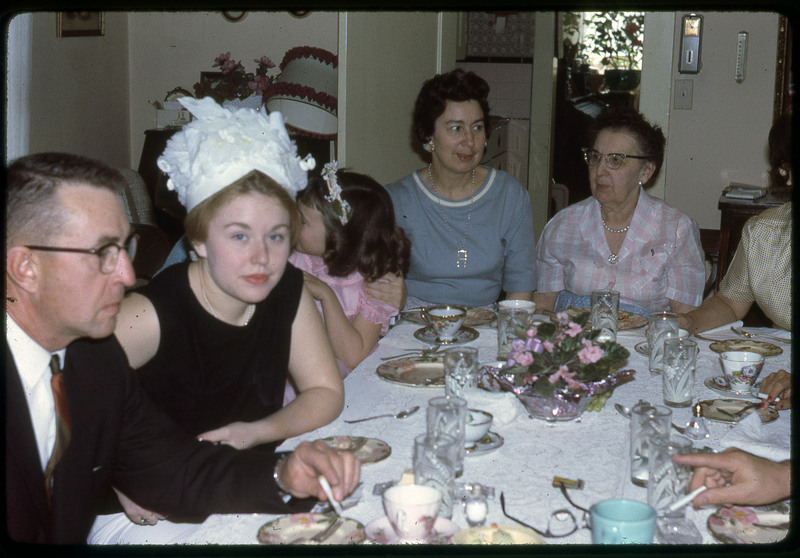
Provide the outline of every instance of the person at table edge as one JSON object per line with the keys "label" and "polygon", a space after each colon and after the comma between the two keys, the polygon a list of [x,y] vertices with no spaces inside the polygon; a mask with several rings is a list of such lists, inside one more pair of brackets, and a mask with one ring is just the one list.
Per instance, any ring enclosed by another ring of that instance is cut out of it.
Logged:
{"label": "person at table edge", "polygon": [[[303,443],[283,461],[271,452],[243,450],[196,441],[157,410],[145,396],[112,333],[120,301],[135,279],[128,252],[135,241],[118,193],[125,180],[119,172],[99,162],[76,155],[49,153],[21,157],[7,168],[6,251],[6,528],[11,541],[74,544],[84,543],[98,506],[114,485],[143,505],[166,514],[193,516],[230,512],[263,512],[280,513],[309,510],[314,501],[309,496],[326,499],[316,477],[322,473],[334,486],[334,497],[341,498],[353,490],[360,478],[360,462],[349,452],[335,452],[322,442]],[[55,466],[50,486],[46,486],[44,471],[55,443],[56,413],[48,376],[52,354],[61,361],[71,427],[68,445]],[[304,500],[283,500],[281,490]]]}
{"label": "person at table edge", "polygon": [[647,316],[650,312],[665,311],[679,312],[693,310],[701,303],[705,278],[704,258],[697,223],[682,212],[645,193],[644,188],[657,174],[663,163],[665,139],[660,128],[651,124],[635,109],[610,109],[600,112],[591,129],[584,156],[589,168],[589,178],[592,197],[561,210],[546,224],[537,247],[538,290],[533,296],[539,310],[563,310],[570,306],[581,308],[589,307],[592,290],[612,289],[620,292],[620,309]]}
{"label": "person at table edge", "polygon": [[[777,207],[771,208],[747,220],[742,230],[742,235],[733,259],[719,287],[719,291],[705,301],[698,309],[680,316],[680,325],[691,333],[703,332],[744,318],[755,301],[776,327],[791,331],[792,311],[792,201]],[[777,191],[790,190],[792,186],[791,145],[791,127],[787,117],[776,121],[770,131],[768,141],[771,187]]]}
{"label": "person at table edge", "polygon": [[409,297],[406,308],[435,304],[459,304],[469,306],[487,306],[497,301],[503,291],[508,299],[530,299],[536,283],[532,218],[529,194],[515,179],[505,172],[480,165],[490,131],[487,127],[490,109],[488,104],[489,84],[474,73],[457,69],[434,77],[424,83],[416,99],[413,116],[413,136],[432,157],[429,165],[386,187],[392,199],[398,224],[411,241],[411,260],[406,282]]}

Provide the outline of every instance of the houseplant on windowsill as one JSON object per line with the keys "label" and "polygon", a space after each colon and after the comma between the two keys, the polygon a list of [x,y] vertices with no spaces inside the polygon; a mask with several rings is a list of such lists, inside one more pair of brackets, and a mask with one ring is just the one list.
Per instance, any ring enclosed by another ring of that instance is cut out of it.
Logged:
{"label": "houseplant on windowsill", "polygon": [[583,22],[589,28],[593,27],[595,31],[586,33],[587,48],[591,53],[600,58],[600,62],[605,68],[605,88],[614,91],[627,91],[635,89],[640,82],[641,64],[643,45],[644,14],[625,12],[597,12]]}
{"label": "houseplant on windowsill", "polygon": [[634,379],[634,370],[618,370],[627,362],[630,352],[616,342],[595,342],[600,331],[589,328],[590,313],[585,312],[572,319],[565,311],[555,315],[552,322],[543,322],[524,331],[517,332],[518,338],[512,342],[512,348],[508,358],[508,366],[496,371],[489,366],[484,369],[492,380],[484,378],[481,385],[513,392],[533,417],[551,421],[573,420],[579,418],[588,406],[592,398],[606,394],[615,387]]}

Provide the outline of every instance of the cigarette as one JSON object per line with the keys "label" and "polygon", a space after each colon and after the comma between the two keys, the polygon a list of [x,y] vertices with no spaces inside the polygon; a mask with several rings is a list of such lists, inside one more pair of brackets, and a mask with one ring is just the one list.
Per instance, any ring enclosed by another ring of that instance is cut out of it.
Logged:
{"label": "cigarette", "polygon": [[338,501],[336,501],[333,495],[330,485],[327,480],[323,475],[319,475],[318,480],[326,495],[331,505],[338,516],[341,516],[343,512],[343,509]]}
{"label": "cigarette", "polygon": [[698,488],[687,495],[679,499],[668,506],[668,511],[672,512],[686,505],[692,501],[697,495],[704,491],[707,487],[704,485]]}

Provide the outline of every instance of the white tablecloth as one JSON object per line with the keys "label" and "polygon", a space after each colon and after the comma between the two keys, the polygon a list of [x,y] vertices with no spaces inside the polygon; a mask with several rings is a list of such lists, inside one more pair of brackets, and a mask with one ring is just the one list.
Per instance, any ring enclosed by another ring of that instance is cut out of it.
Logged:
{"label": "white tablecloth", "polygon": [[[550,513],[559,508],[570,507],[558,489],[551,486],[553,475],[586,481],[584,490],[570,490],[574,502],[587,508],[598,501],[610,498],[625,498],[647,501],[646,489],[630,483],[629,421],[614,410],[614,402],[632,407],[641,399],[663,405],[660,376],[652,376],[648,370],[647,359],[634,350],[635,345],[644,340],[644,328],[620,332],[617,340],[632,352],[627,367],[636,370],[636,380],[617,388],[601,412],[586,412],[579,421],[553,424],[530,418],[520,404],[519,414],[513,422],[492,429],[504,438],[504,445],[491,453],[466,457],[463,476],[456,483],[478,483],[495,488],[495,498],[489,501],[488,523],[510,524],[500,510],[499,493],[504,492],[509,513],[544,530]],[[400,479],[404,470],[412,468],[413,438],[425,431],[425,408],[428,398],[443,395],[444,388],[408,387],[384,381],[376,373],[381,357],[399,353],[404,348],[424,346],[412,334],[422,326],[404,321],[389,331],[374,353],[362,362],[345,380],[346,402],[341,416],[329,425],[285,443],[281,449],[292,449],[301,441],[336,435],[370,436],[387,442],[393,448],[390,457],[381,462],[364,465],[362,469],[362,497],[358,504],[345,512],[365,525],[383,516],[381,497],[373,494],[374,484]],[[184,543],[195,544],[255,544],[257,529],[277,516],[261,514],[246,515],[215,515],[208,518]],[[710,350],[708,341],[697,340],[700,349],[696,377],[696,399],[701,400],[727,397],[705,387],[704,380],[722,373],[718,355]],[[481,362],[494,361],[497,347],[496,328],[484,326],[477,328],[481,336],[467,344],[478,348]],[[706,420],[711,437],[695,444],[720,450],[724,439],[735,426]],[[779,419],[763,426],[764,432],[778,440],[789,440],[791,411],[781,411]],[[405,420],[386,418],[356,424],[345,424],[344,420],[398,411],[414,405],[421,405],[420,411]],[[766,359],[762,377],[781,368],[790,370],[791,345],[782,343],[783,354]],[[695,510],[689,505],[687,515],[697,524],[705,543],[716,543],[704,525],[713,509]],[[591,531],[582,528],[568,538],[547,540],[549,544],[591,544]],[[673,423],[683,425],[691,418],[691,408],[673,410]],[[463,528],[467,527],[462,507],[455,505],[452,521]],[[706,335],[721,339],[736,338],[727,326]],[[789,337],[787,332],[771,330],[776,334]]]}

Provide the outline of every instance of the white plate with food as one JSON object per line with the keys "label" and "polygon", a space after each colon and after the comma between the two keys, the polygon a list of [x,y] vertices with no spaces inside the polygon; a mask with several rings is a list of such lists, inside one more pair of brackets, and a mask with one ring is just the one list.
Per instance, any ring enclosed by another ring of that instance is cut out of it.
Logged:
{"label": "white plate with food", "polygon": [[327,437],[321,439],[330,447],[336,450],[353,452],[358,459],[364,464],[377,462],[386,459],[391,453],[391,447],[385,442],[378,439],[359,436],[349,436],[342,435],[338,436]]}
{"label": "white plate with food", "polygon": [[414,387],[442,388],[445,384],[445,376],[443,360],[443,356],[433,356],[429,357],[413,357],[397,359],[383,363],[377,368],[376,372],[380,378],[389,382]]}
{"label": "white plate with food", "polygon": [[779,416],[778,412],[773,408],[769,407],[762,409],[757,406],[752,406],[759,401],[736,399],[715,399],[698,402],[701,408],[702,417],[713,421],[731,424],[736,424],[753,412],[757,412],[761,419],[762,423],[769,423],[775,421]]}
{"label": "white plate with food", "polygon": [[755,507],[734,506],[728,507],[721,507],[707,519],[707,527],[710,533],[718,540],[724,543],[741,544],[766,544],[779,542],[787,537],[790,524],[790,505],[788,501],[770,505]]}
{"label": "white plate with food", "polygon": [[520,526],[491,524],[490,526],[468,528],[462,530],[455,534],[452,540],[453,544],[466,545],[484,545],[545,544],[544,539],[531,529]]}
{"label": "white plate with food", "polygon": [[[257,540],[262,544],[276,545],[297,544],[315,544],[310,539],[330,526],[338,517],[334,514],[299,513],[280,517],[260,527],[257,534]],[[359,544],[366,540],[364,526],[356,520],[342,517],[342,523],[322,544],[344,545],[349,544]]]}

